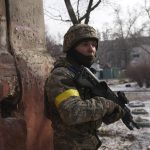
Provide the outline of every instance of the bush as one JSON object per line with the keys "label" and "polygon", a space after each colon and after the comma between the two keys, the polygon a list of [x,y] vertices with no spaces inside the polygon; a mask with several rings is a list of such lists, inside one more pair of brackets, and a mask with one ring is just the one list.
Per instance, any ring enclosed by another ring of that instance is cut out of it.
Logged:
{"label": "bush", "polygon": [[130,65],[127,69],[126,75],[131,79],[137,82],[140,87],[143,87],[144,84],[147,88],[150,87],[150,63],[141,63],[143,64],[138,64],[134,66],[132,65]]}

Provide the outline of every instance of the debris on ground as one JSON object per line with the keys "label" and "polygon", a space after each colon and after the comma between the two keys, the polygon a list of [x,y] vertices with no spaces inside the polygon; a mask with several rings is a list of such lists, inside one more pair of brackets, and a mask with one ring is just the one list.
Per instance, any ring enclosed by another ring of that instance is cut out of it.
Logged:
{"label": "debris on ground", "polygon": [[123,123],[121,120],[113,124],[108,125],[102,124],[101,128],[99,130],[99,137],[102,142],[102,144],[99,150],[150,150],[150,100],[145,100],[147,101],[133,101],[128,104],[128,106],[132,113],[134,120],[140,127],[140,129],[129,130]]}

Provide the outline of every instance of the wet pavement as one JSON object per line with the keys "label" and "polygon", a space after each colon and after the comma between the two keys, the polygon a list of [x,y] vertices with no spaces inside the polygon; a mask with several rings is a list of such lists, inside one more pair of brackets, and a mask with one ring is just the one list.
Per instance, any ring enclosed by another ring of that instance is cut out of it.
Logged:
{"label": "wet pavement", "polygon": [[108,125],[108,126],[104,124],[102,126],[99,130],[99,135],[101,142],[102,140],[102,145],[100,149],[98,150],[150,150],[150,100],[141,101],[137,100],[138,101],[131,101],[128,106],[132,113],[133,117],[136,122],[140,127],[140,129],[129,130],[124,124],[121,120],[113,124]]}

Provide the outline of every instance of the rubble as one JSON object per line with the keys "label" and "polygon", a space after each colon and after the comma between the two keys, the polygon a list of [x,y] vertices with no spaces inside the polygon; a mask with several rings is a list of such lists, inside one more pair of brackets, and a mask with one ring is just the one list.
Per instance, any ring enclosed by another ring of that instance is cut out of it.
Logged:
{"label": "rubble", "polygon": [[129,105],[129,107],[145,107],[145,104],[143,102],[139,101],[133,101],[135,102],[130,102]]}
{"label": "rubble", "polygon": [[136,123],[141,127],[150,127],[150,120],[149,119],[145,119],[140,117],[137,117],[135,120]]}
{"label": "rubble", "polygon": [[144,109],[133,109],[132,112],[132,114],[136,114],[134,115],[139,114],[148,114],[148,112]]}

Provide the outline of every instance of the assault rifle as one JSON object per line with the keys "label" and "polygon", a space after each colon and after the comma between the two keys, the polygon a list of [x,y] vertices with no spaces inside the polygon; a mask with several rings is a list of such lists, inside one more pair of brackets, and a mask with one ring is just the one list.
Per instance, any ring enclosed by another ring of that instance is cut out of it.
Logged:
{"label": "assault rifle", "polygon": [[83,66],[82,66],[80,71],[76,74],[75,80],[78,85],[81,86],[89,88],[94,98],[94,96],[97,96],[103,97],[105,98],[113,101],[121,106],[125,113],[124,117],[122,119],[123,123],[131,130],[133,130],[135,126],[135,128],[139,129],[139,127],[135,121],[134,123],[133,117],[131,113],[129,108],[125,105],[129,103],[129,101],[125,95],[124,92],[119,91],[118,90],[117,95],[110,89],[105,81],[101,81],[90,71],[91,70],[87,68]]}

